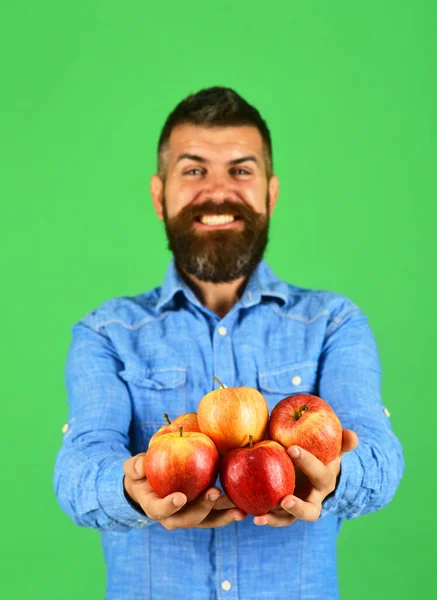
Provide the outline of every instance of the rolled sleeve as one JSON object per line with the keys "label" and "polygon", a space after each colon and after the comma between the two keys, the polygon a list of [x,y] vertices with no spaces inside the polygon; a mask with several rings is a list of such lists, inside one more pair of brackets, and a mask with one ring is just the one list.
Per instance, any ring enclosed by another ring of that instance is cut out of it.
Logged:
{"label": "rolled sleeve", "polygon": [[120,522],[131,527],[143,526],[152,524],[153,520],[149,519],[142,509],[138,505],[138,509],[128,498],[123,484],[124,474],[123,468],[125,459],[114,461],[108,468],[104,470],[99,479],[97,485],[97,493],[100,506],[105,507],[106,514],[115,522]]}
{"label": "rolled sleeve", "polygon": [[347,302],[332,320],[327,332],[320,365],[319,395],[333,407],[340,419],[343,427],[354,430],[360,439],[356,449],[344,455],[335,491],[326,498],[322,506],[322,516],[332,514],[349,519],[381,509],[392,500],[404,472],[404,463],[401,444],[395,435],[381,398],[381,367],[375,339],[366,318],[357,306]]}
{"label": "rolled sleeve", "polygon": [[62,445],[56,457],[54,473],[54,489],[59,505],[76,524],[101,530],[127,531],[131,528],[148,526],[156,522],[147,517],[140,507],[136,507],[127,497],[124,490],[124,463],[131,455],[129,448],[129,432],[132,416],[131,399],[125,383],[118,375],[123,366],[110,340],[92,327],[92,320],[88,318],[75,325],[67,359],[66,376],[69,410],[69,425],[65,432]]}
{"label": "rolled sleeve", "polygon": [[336,490],[326,498],[322,505],[322,516],[333,514],[348,516],[349,518],[358,516],[358,512],[354,512],[354,502],[358,495],[363,483],[359,459],[356,452],[350,452],[343,457],[341,465],[341,471],[338,480]]}

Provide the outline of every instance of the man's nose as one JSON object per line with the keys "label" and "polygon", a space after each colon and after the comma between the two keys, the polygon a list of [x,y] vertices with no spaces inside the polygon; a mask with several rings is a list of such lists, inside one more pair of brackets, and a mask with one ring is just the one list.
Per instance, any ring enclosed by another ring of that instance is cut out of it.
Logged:
{"label": "man's nose", "polygon": [[204,200],[211,200],[218,203],[227,200],[232,200],[234,195],[228,181],[226,177],[217,175],[218,176],[212,176],[207,180],[206,185],[204,191]]}

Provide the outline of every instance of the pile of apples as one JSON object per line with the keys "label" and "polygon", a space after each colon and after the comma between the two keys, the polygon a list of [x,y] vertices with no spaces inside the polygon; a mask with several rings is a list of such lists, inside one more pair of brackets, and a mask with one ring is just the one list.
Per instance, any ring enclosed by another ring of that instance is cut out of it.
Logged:
{"label": "pile of apples", "polygon": [[326,465],[339,454],[342,443],[342,426],[334,410],[321,398],[308,394],[297,394],[286,397],[273,408],[270,418],[267,402],[258,390],[248,387],[228,388],[214,377],[221,387],[204,395],[198,406],[198,412],[180,415],[171,422],[165,414],[168,423],[160,428],[150,440],[144,463],[144,472],[153,490],[162,498],[174,492],[185,493],[188,502],[195,500],[215,482],[218,474],[223,488],[228,498],[241,510],[256,517],[278,508],[284,497],[295,492],[295,467],[286,449],[293,445],[297,445],[309,451]]}

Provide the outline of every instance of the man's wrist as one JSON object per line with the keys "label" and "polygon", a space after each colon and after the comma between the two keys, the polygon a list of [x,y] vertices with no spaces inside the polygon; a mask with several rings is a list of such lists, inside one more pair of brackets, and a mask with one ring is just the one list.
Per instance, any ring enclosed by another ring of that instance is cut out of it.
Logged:
{"label": "man's wrist", "polygon": [[127,490],[125,484],[125,477],[124,475],[123,484],[124,495],[127,501],[130,505],[133,508],[145,516],[147,516],[140,504],[135,501],[130,495]]}
{"label": "man's wrist", "polygon": [[340,482],[341,470],[341,462],[340,464],[339,471],[336,480],[336,484],[334,490],[327,495],[324,500],[324,501],[328,500],[334,496],[336,491],[338,487]]}

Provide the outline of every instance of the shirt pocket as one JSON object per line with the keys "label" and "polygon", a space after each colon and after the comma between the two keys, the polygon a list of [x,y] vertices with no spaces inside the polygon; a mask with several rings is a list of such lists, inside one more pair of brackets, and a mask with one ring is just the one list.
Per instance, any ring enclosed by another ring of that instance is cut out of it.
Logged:
{"label": "shirt pocket", "polygon": [[152,435],[162,426],[166,424],[164,413],[168,413],[170,421],[186,411],[186,389],[187,369],[180,365],[147,367],[126,362],[124,370],[119,373],[121,378],[128,384],[133,403],[135,432],[146,449]]}
{"label": "shirt pocket", "polygon": [[279,367],[267,370],[260,369],[258,375],[258,384],[259,390],[265,398],[271,411],[279,401],[291,395],[304,393],[317,395],[317,370],[318,366],[316,362],[306,362],[279,366]]}

